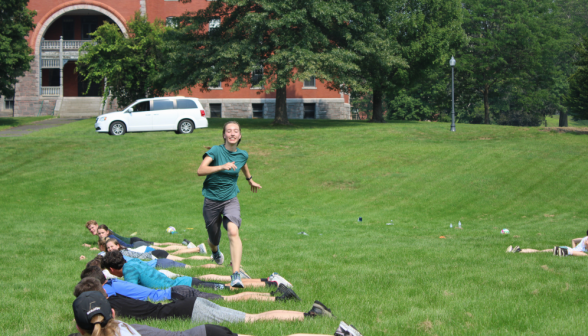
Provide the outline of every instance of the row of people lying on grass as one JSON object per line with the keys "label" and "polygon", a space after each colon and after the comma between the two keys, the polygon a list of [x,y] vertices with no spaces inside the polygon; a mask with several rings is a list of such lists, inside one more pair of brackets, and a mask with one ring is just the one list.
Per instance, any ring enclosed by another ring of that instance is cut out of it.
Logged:
{"label": "row of people lying on grass", "polygon": [[518,246],[509,246],[506,251],[510,253],[528,253],[549,252],[553,252],[554,255],[561,256],[588,256],[588,230],[587,232],[587,236],[582,238],[576,238],[572,240],[572,247],[564,246],[555,246],[550,249],[539,250],[535,249],[523,249]]}
{"label": "row of people lying on grass", "polygon": [[[197,322],[211,323],[236,322],[253,322],[259,320],[302,320],[306,317],[320,315],[332,316],[331,311],[318,301],[314,303],[313,308],[307,313],[291,311],[271,311],[259,314],[248,314],[219,306],[209,300],[234,301],[246,300],[273,301],[279,301],[291,299],[299,299],[294,291],[278,281],[271,281],[279,275],[257,280],[278,286],[276,291],[269,293],[248,292],[225,296],[209,293],[204,293],[185,285],[174,286],[163,290],[152,289],[123,281],[115,280],[106,280],[100,268],[90,265],[81,274],[82,281],[76,287],[74,294],[77,296],[81,293],[89,290],[104,292],[111,306],[117,311],[120,316],[131,317],[139,320],[151,318],[160,319],[175,317],[192,319]],[[123,261],[118,252],[108,253],[102,261],[103,266],[110,268],[113,273],[117,273],[114,263]],[[167,304],[158,304],[142,300],[149,299],[153,301],[170,300],[175,301]],[[152,274],[145,277],[159,278],[162,276]],[[154,279],[142,279],[153,283]],[[203,286],[201,282],[192,285]],[[340,335],[360,335],[360,334],[344,334]],[[159,286],[166,286],[160,283]],[[160,281],[165,279],[156,279]]]}
{"label": "row of people lying on grass", "polygon": [[[151,260],[160,259],[167,259],[175,261],[180,261],[185,259],[196,260],[212,260],[211,257],[205,256],[180,257],[176,255],[171,255],[166,251],[160,250],[156,250],[147,246],[144,246],[136,248],[128,248],[121,245],[119,241],[109,238],[100,238],[98,242],[99,249],[103,255],[103,253],[116,250],[121,252],[125,257]],[[190,250],[182,253],[206,253],[206,249],[202,250],[198,247],[194,249],[189,248],[181,251]]]}
{"label": "row of people lying on grass", "polygon": [[[212,324],[201,325],[184,331],[174,332],[138,324],[128,324],[114,319],[122,314],[111,305],[111,299],[101,288],[98,280],[94,278],[84,278],[76,287],[74,291],[76,298],[72,305],[77,329],[81,334],[71,334],[70,336],[86,335],[99,336],[225,336],[240,336],[227,328]],[[205,299],[198,298],[193,301],[193,307],[186,306],[185,312],[180,317],[189,318],[195,321],[215,320],[207,323],[232,322],[253,322],[263,320],[302,320],[319,316],[334,317],[329,309],[317,300],[308,313],[293,311],[273,311],[257,314],[249,314],[219,306]],[[339,336],[362,336],[354,327],[341,322],[334,335]],[[315,334],[294,334],[293,336],[328,336]],[[192,304],[192,300],[180,300],[188,304]]]}

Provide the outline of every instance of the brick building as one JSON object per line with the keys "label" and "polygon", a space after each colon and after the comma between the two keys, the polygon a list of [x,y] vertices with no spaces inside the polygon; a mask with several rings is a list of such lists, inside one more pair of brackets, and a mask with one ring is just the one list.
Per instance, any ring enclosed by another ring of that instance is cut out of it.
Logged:
{"label": "brick building", "polygon": [[[31,69],[17,82],[15,97],[2,97],[0,103],[0,114],[5,115],[10,114],[15,116],[54,115],[66,116],[70,113],[79,116],[94,116],[102,113],[100,85],[90,85],[79,78],[75,70],[79,46],[92,38],[89,34],[93,32],[105,21],[116,24],[126,34],[126,23],[138,10],[152,20],[156,18],[164,20],[178,16],[188,10],[193,11],[206,7],[209,0],[194,0],[190,3],[184,4],[176,0],[30,0],[27,7],[38,12],[35,18],[36,28],[29,34],[28,41],[35,57],[31,64]],[[203,93],[197,88],[192,90],[192,95],[186,90],[179,95],[198,97],[206,109],[207,117],[248,118],[274,118],[275,93],[267,94],[255,88],[246,88],[232,93],[223,83],[219,87]],[[292,83],[287,90],[288,117],[294,119],[310,118],[323,119],[350,119],[349,96],[338,92],[329,90],[320,81],[312,79],[308,81]],[[106,104],[105,111],[110,107]]]}

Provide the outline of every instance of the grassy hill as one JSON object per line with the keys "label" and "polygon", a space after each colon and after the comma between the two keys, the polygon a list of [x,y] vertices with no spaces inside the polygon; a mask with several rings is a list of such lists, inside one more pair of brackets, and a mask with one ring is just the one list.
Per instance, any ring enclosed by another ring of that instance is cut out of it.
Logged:
{"label": "grassy hill", "polygon": [[[292,282],[302,301],[282,303],[233,302],[222,305],[252,313],[275,309],[307,311],[316,298],[332,309],[337,319],[228,325],[235,333],[266,336],[312,333],[332,334],[341,319],[355,325],[365,335],[573,334],[588,321],[585,311],[587,257],[555,257],[549,253],[506,254],[507,245],[541,249],[571,244],[570,239],[583,236],[588,228],[586,202],[588,153],[586,136],[543,132],[535,128],[526,128],[459,124],[456,133],[449,132],[449,124],[409,122],[374,124],[357,121],[294,121],[295,127],[272,127],[269,120],[241,120],[243,137],[240,147],[250,153],[249,165],[255,180],[264,187],[257,195],[250,192],[243,177],[239,182],[243,221],[244,267],[253,277],[266,277],[275,270]],[[137,231],[140,237],[157,241],[180,241],[186,237],[197,244],[207,239],[202,217],[202,178],[195,175],[206,146],[221,144],[222,120],[210,119],[210,127],[185,136],[168,133],[138,133],[115,137],[93,132],[93,120],[82,121],[16,138],[0,138],[0,209],[1,219],[0,281],[3,285],[0,328],[7,335],[64,335],[75,332],[71,307],[74,287],[85,264],[78,256],[94,257],[82,243],[97,243],[83,225],[92,218],[125,236]],[[178,331],[192,326],[187,320],[145,321],[149,325]],[[229,266],[212,272],[196,268],[176,271],[191,276],[212,273],[230,275]],[[220,246],[228,257],[228,242],[225,232]],[[171,236],[164,231],[170,224],[179,230]],[[511,235],[500,235],[501,228],[510,228]],[[463,230],[448,227],[462,221]],[[192,266],[205,262],[189,261]]]}

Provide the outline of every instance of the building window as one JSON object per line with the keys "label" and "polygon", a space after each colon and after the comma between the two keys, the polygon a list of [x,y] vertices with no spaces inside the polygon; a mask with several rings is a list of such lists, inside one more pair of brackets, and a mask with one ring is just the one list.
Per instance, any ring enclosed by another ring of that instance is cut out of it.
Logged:
{"label": "building window", "polygon": [[62,21],[62,34],[63,40],[74,40],[75,38],[75,27],[74,18],[72,17],[64,17]]}
{"label": "building window", "polygon": [[316,104],[314,103],[305,103],[304,106],[304,119],[316,119]]}
{"label": "building window", "polygon": [[264,104],[252,104],[253,118],[263,119],[264,116],[263,115]]}
{"label": "building window", "polygon": [[260,66],[252,72],[251,82],[252,88],[258,88],[262,87],[261,80],[262,82],[263,74],[263,66]]}
{"label": "building window", "polygon": [[221,118],[222,116],[222,104],[210,104],[210,117],[213,118]]}
{"label": "building window", "polygon": [[14,111],[14,97],[9,97],[11,98],[5,97],[4,100],[4,109],[6,110],[10,110]]}
{"label": "building window", "polygon": [[220,18],[214,18],[216,19],[212,19],[209,23],[209,33],[213,33],[216,29],[220,28],[221,23]]}
{"label": "building window", "polygon": [[82,40],[91,40],[92,38],[91,34],[95,32],[98,29],[99,25],[99,19],[93,16],[82,17]]}
{"label": "building window", "polygon": [[169,27],[175,28],[178,27],[177,18],[172,16],[166,18],[166,26]]}
{"label": "building window", "polygon": [[303,86],[306,87],[316,87],[316,80],[314,76],[311,77],[303,82]]}

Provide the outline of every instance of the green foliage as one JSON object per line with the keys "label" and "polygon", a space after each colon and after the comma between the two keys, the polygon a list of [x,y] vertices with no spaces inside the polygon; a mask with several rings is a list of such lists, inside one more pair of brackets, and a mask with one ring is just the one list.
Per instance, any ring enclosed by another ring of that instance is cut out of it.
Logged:
{"label": "green foliage", "polygon": [[30,69],[30,62],[35,58],[32,54],[32,49],[28,46],[28,42],[25,38],[31,30],[35,28],[33,21],[36,12],[28,9],[27,6],[28,0],[2,0],[0,3],[0,94],[10,97],[14,96],[14,86],[17,82],[17,78]]}
{"label": "green foliage", "polygon": [[[285,112],[286,86],[296,81],[307,79],[313,76],[324,81],[331,81],[339,74],[350,69],[358,70],[352,62],[356,56],[348,51],[337,47],[337,41],[344,39],[344,28],[350,19],[351,6],[346,0],[326,1],[317,0],[307,1],[285,0],[281,1],[259,0],[210,1],[208,7],[195,13],[187,13],[178,19],[178,27],[168,34],[168,57],[162,77],[168,90],[174,91],[199,85],[205,90],[223,81],[226,85],[231,81],[231,89],[235,90],[258,84],[261,91],[270,92],[277,91],[276,123],[288,123]],[[222,17],[218,27],[209,32],[209,22]],[[263,67],[263,76],[254,80],[252,74]]]}
{"label": "green foliage", "polygon": [[117,25],[106,23],[99,27],[93,35],[93,43],[85,43],[80,50],[80,55],[77,65],[79,73],[87,80],[96,83],[101,83],[106,77],[106,84],[107,90],[104,91],[104,102],[111,95],[113,100],[117,99],[119,108],[125,106],[140,98],[162,96],[164,90],[157,80],[158,73],[161,69],[160,60],[163,41],[162,37],[166,29],[164,22],[160,20],[156,20],[152,23],[145,17],[136,12],[134,18],[128,21],[128,37],[124,36]]}
{"label": "green foliage", "polygon": [[[419,335],[575,335],[588,318],[581,298],[588,296],[585,257],[554,257],[550,253],[504,254],[507,245],[541,249],[570,244],[571,239],[585,235],[588,210],[586,203],[588,152],[586,136],[541,132],[536,129],[463,124],[452,134],[447,123],[392,122],[384,124],[345,121],[301,120],[292,128],[271,127],[270,120],[242,120],[243,148],[249,152],[249,168],[263,188],[257,195],[250,192],[242,176],[238,181],[243,222],[240,231],[244,249],[243,266],[253,277],[265,277],[276,271],[292,282],[301,302],[218,302],[223,306],[254,314],[273,309],[307,311],[316,299],[330,307],[338,319],[318,318],[300,322],[276,321],[224,324],[238,334],[268,336],[308,333],[332,335],[340,320],[354,324],[365,336]],[[73,289],[87,260],[79,261],[80,255],[95,256],[82,243],[96,244],[97,239],[85,230],[84,223],[93,218],[123,235],[132,234],[158,242],[180,242],[184,237],[198,244],[207,240],[201,211],[203,178],[195,174],[205,145],[218,144],[224,119],[210,119],[210,127],[182,137],[171,132],[131,133],[119,138],[96,133],[90,119],[15,138],[2,138],[0,154],[0,205],[2,237],[0,277],[3,287],[0,326],[3,335],[66,335],[77,332],[72,320]],[[195,326],[191,321],[174,318],[165,320],[145,320],[138,323],[171,330],[184,330]],[[210,274],[231,275],[231,268],[227,266],[213,270],[198,268],[171,270],[189,277]],[[223,232],[221,247],[229,263],[228,239]],[[172,225],[179,230],[175,235],[166,234],[165,227]],[[448,229],[459,220],[464,230]],[[192,267],[209,262],[187,260]],[[501,228],[509,228],[511,235],[500,235]],[[216,293],[229,296],[236,291],[224,290]],[[253,291],[270,292],[265,287]],[[309,236],[297,235],[304,230]]]}
{"label": "green foliage", "polygon": [[569,95],[567,101],[569,109],[569,113],[577,119],[588,119],[588,35],[583,38],[581,43],[577,45],[575,49],[578,56],[577,62],[575,64],[578,68],[570,78]]}
{"label": "green foliage", "polygon": [[556,62],[568,37],[565,27],[558,23],[559,9],[551,0],[537,0],[533,1],[521,0],[506,1],[496,0],[465,0],[464,5],[464,22],[463,27],[468,37],[468,45],[457,52],[457,64],[456,68],[457,82],[456,90],[460,93],[459,104],[462,109],[473,109],[481,103],[484,109],[484,123],[491,123],[490,104],[496,109],[495,117],[505,113],[504,121],[513,119],[512,113],[523,115],[534,114],[543,115],[564,109],[561,102],[565,88],[561,89],[563,74],[561,66]]}
{"label": "green foliage", "polygon": [[[353,90],[365,92],[369,90],[373,92],[374,111],[372,121],[383,122],[383,96],[391,97],[411,95],[418,95],[422,88],[414,88],[417,92],[406,93],[405,88],[413,83],[429,85],[424,78],[427,71],[445,59],[451,47],[458,45],[464,34],[460,28],[461,18],[460,1],[423,0],[407,1],[352,1],[356,18],[349,26],[350,38],[346,47],[361,57],[356,62],[362,73],[356,74],[355,85],[351,85]],[[390,115],[406,116],[406,110],[392,110]],[[392,108],[402,108],[406,103],[399,102],[390,104]]]}

